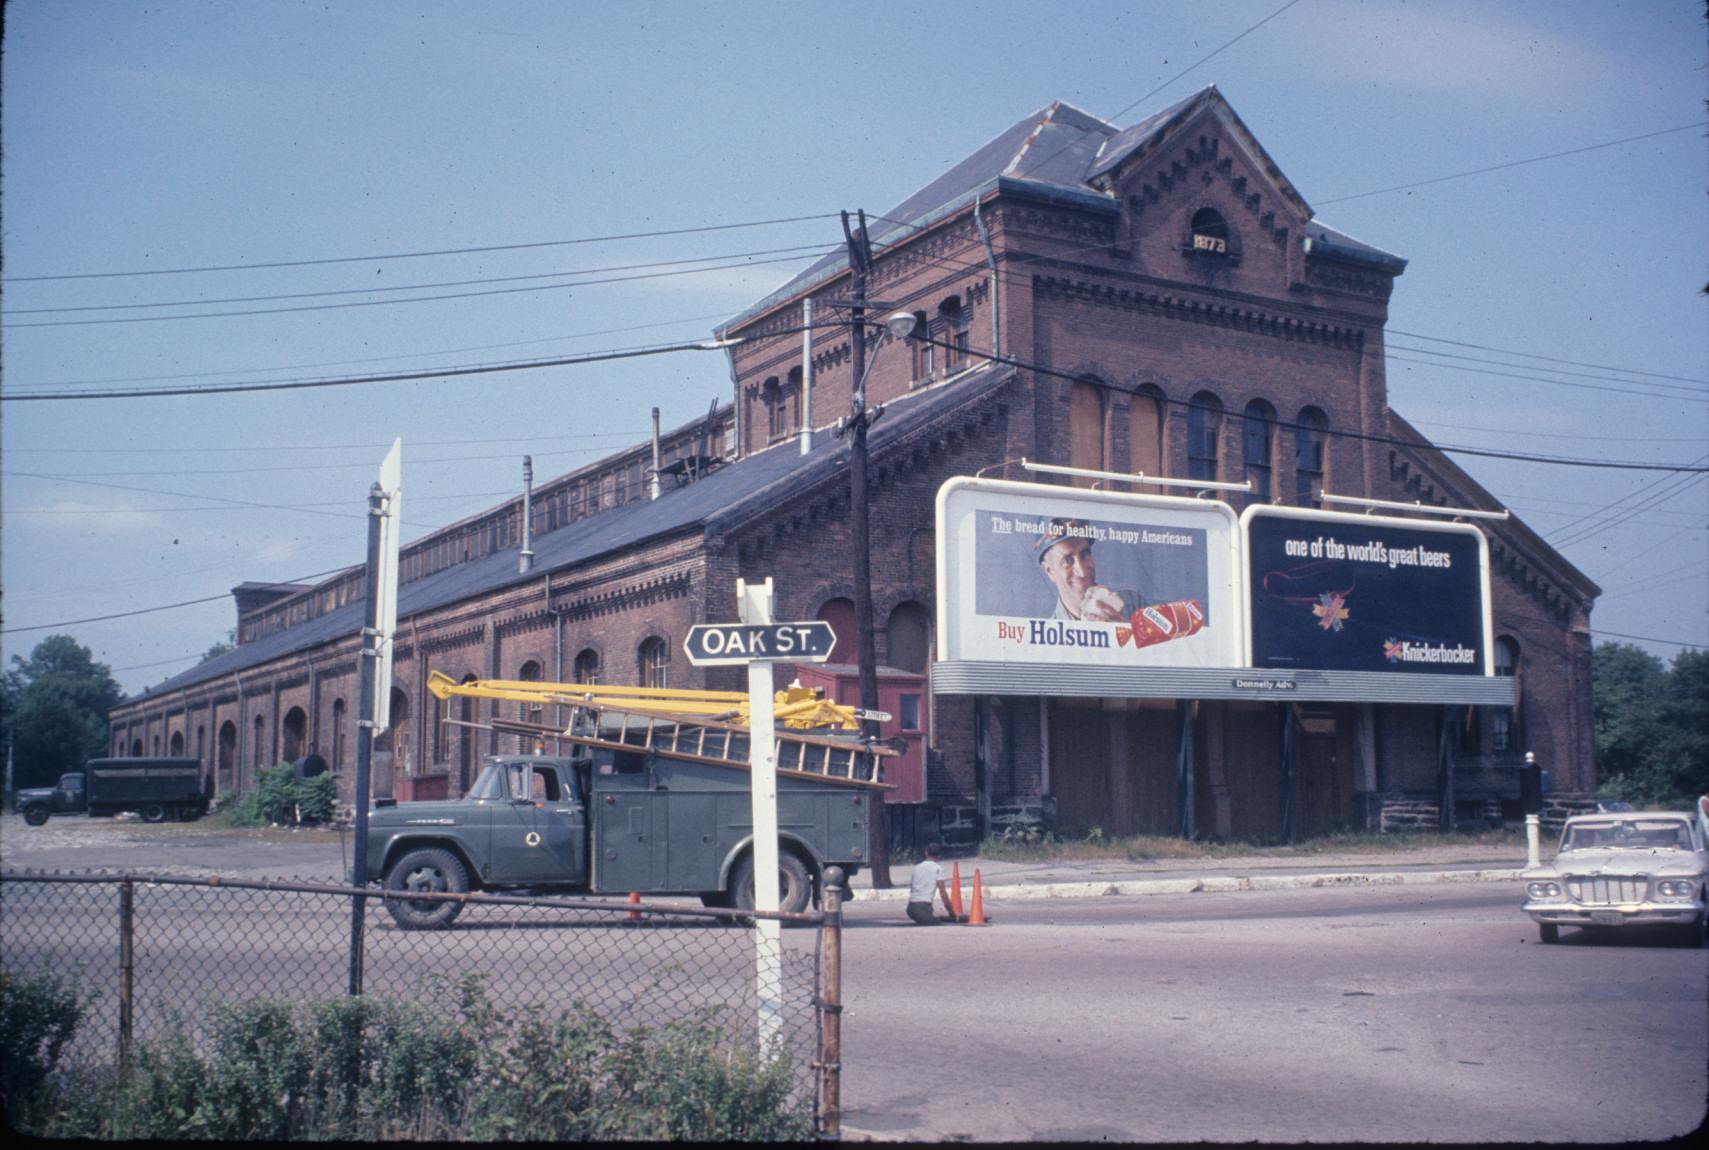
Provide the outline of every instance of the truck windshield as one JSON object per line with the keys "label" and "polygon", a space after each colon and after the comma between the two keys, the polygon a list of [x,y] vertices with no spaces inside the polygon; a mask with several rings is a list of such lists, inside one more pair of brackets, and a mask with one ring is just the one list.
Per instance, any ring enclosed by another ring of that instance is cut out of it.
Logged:
{"label": "truck windshield", "polygon": [[507,795],[504,765],[491,763],[485,766],[477,780],[468,793],[468,798],[480,800],[503,800]]}

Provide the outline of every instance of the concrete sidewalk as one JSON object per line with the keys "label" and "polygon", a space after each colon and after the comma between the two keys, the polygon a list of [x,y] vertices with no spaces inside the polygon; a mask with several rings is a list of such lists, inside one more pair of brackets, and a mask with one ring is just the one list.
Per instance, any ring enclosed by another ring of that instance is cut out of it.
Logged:
{"label": "concrete sidewalk", "polygon": [[[1234,858],[1142,860],[1106,859],[1016,862],[979,858],[943,859],[946,869],[958,864],[966,897],[975,871],[980,872],[984,897],[993,901],[1024,898],[1067,898],[1267,890],[1309,887],[1504,881],[1516,880],[1526,865],[1526,850],[1523,844],[1446,844],[1402,851],[1310,855],[1258,854]],[[905,901],[912,863],[891,863],[892,888],[873,890],[870,872],[864,870],[853,879],[856,901]],[[1544,850],[1544,860],[1554,851]]]}

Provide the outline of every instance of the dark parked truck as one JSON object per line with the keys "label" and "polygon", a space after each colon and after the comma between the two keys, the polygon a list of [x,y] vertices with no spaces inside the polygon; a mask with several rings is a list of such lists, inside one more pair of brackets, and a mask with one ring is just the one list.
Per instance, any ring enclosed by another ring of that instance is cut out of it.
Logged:
{"label": "dark parked truck", "polygon": [[[408,892],[520,891],[697,896],[708,906],[754,908],[748,731],[741,723],[693,715],[639,712],[604,700],[591,704],[580,686],[578,698],[553,698],[573,712],[565,730],[539,729],[522,721],[495,720],[493,725],[570,745],[571,754],[500,756],[490,759],[465,797],[443,802],[377,802],[369,817],[366,877],[393,893],[385,906],[405,930],[449,926],[463,905],[453,900],[408,900]],[[879,789],[878,762],[894,750],[825,729],[777,731],[780,909],[806,910],[827,866],[840,866],[850,877],[868,861],[869,821]],[[554,688],[554,684],[488,684],[444,684],[435,680],[436,694],[512,699]]]}
{"label": "dark parked truck", "polygon": [[52,814],[87,813],[91,816],[110,816],[133,811],[150,823],[178,819],[189,821],[201,817],[209,808],[200,765],[196,758],[137,758],[91,759],[82,771],[63,774],[56,787],[20,789],[15,805],[32,827],[44,824]]}

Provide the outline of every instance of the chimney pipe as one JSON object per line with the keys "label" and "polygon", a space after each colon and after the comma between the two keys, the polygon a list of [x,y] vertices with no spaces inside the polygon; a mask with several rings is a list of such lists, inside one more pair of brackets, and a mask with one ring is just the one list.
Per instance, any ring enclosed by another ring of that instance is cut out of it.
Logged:
{"label": "chimney pipe", "polygon": [[660,428],[660,411],[659,407],[653,407],[651,411],[652,421],[652,474],[650,492],[650,498],[655,501],[660,497],[661,491],[660,477],[661,455]]}
{"label": "chimney pipe", "polygon": [[534,553],[531,548],[531,530],[533,469],[531,456],[525,455],[523,461],[524,490],[521,511],[521,549],[519,557],[519,573],[526,574],[533,565]]}

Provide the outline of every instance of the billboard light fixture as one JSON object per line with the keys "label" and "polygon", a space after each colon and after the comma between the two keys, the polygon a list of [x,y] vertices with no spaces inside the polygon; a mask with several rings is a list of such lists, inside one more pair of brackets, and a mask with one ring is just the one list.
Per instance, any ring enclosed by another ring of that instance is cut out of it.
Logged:
{"label": "billboard light fixture", "polygon": [[1372,510],[1410,511],[1459,518],[1505,520],[1511,517],[1509,511],[1491,511],[1424,504],[1420,501],[1408,502],[1377,500],[1350,496],[1334,495],[1325,490],[1318,492],[1321,502],[1360,506]]}
{"label": "billboard light fixture", "polygon": [[1204,491],[1213,490],[1251,493],[1251,481],[1244,481],[1240,483],[1147,476],[1144,472],[1120,473],[1040,463],[1023,457],[1019,463],[1024,469],[1036,472],[1132,483],[1141,483],[1165,487],[1189,488]]}

